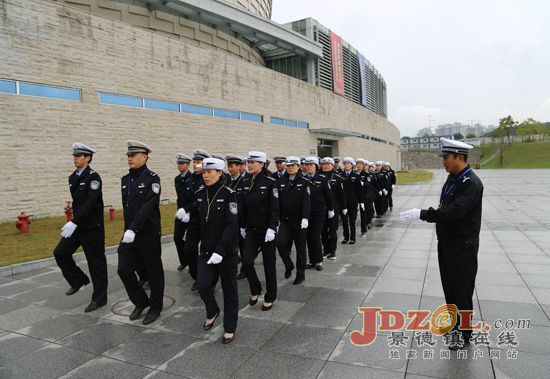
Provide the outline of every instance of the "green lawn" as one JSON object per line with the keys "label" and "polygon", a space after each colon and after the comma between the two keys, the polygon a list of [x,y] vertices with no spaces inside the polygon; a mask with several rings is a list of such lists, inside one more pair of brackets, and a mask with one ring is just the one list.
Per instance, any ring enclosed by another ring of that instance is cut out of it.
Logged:
{"label": "green lawn", "polygon": [[[21,233],[15,226],[15,220],[12,222],[0,224],[0,267],[54,256],[53,251],[60,238],[61,228],[67,220],[64,215],[59,217],[49,217],[32,220],[29,229],[29,233]],[[105,214],[105,246],[118,245],[123,233],[123,217],[122,210],[116,209],[116,219],[111,223],[108,213]],[[172,234],[173,230],[174,217],[176,210],[176,204],[166,204],[161,206],[161,214],[162,230],[163,234]]]}
{"label": "green lawn", "polygon": [[396,171],[397,184],[411,184],[426,181],[433,177],[433,173],[428,171],[422,170],[418,170],[402,171]]}
{"label": "green lawn", "polygon": [[550,142],[526,142],[510,145],[504,144],[503,153],[503,166],[500,167],[500,154],[496,154],[494,158],[489,161],[486,161],[497,152],[500,145],[498,144],[485,145],[481,146],[482,155],[480,161],[482,163],[481,168],[493,169],[495,168],[550,168]]}

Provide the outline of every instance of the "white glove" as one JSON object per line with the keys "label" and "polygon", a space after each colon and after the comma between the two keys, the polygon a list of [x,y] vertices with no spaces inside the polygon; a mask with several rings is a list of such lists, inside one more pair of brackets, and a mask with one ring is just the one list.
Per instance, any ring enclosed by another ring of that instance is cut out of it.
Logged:
{"label": "white glove", "polygon": [[365,211],[365,204],[364,203],[360,203],[360,207],[362,211]]}
{"label": "white glove", "polygon": [[301,221],[301,229],[307,229],[309,224],[308,221],[308,219],[304,218]]}
{"label": "white glove", "polygon": [[71,221],[70,221],[66,223],[62,228],[61,236],[65,238],[70,238],[71,236],[74,232],[77,227],[77,225]]}
{"label": "white glove", "polygon": [[383,192],[381,191],[378,192],[379,196],[382,196]]}
{"label": "white glove", "polygon": [[246,228],[240,228],[240,233],[243,239],[246,238]]}
{"label": "white glove", "polygon": [[392,184],[392,189],[395,189],[396,187],[396,185],[394,184]]}
{"label": "white glove", "polygon": [[403,221],[408,222],[420,219],[420,217],[421,209],[413,208],[400,213],[400,220]]}
{"label": "white glove", "polygon": [[343,209],[342,212],[342,213],[344,216],[347,215],[348,211],[347,209]]}
{"label": "white glove", "polygon": [[135,238],[135,232],[131,230],[126,230],[123,236],[122,243],[130,243],[134,242]]}
{"label": "white glove", "polygon": [[190,213],[186,212],[185,211],[184,209],[184,213],[181,219],[182,222],[185,223],[189,223],[190,219]]}
{"label": "white glove", "polygon": [[383,189],[384,196],[385,195],[389,194],[387,193],[389,192],[385,189]]}
{"label": "white glove", "polygon": [[222,256],[216,253],[213,253],[211,257],[207,262],[207,264],[218,264],[222,262],[223,258]]}
{"label": "white glove", "polygon": [[184,208],[179,208],[176,213],[175,216],[176,219],[182,220],[186,213],[187,213]]}
{"label": "white glove", "polygon": [[335,214],[334,210],[329,210],[328,213],[328,218],[331,219],[335,216]]}
{"label": "white glove", "polygon": [[274,240],[275,238],[275,231],[269,228],[268,228],[266,232],[265,238],[265,242],[270,242]]}

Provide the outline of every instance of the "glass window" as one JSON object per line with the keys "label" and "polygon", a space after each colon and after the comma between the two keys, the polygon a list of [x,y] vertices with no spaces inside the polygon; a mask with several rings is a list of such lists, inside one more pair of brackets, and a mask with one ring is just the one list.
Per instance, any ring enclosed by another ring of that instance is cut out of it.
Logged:
{"label": "glass window", "polygon": [[270,122],[271,124],[284,125],[284,119],[275,117],[270,117]]}
{"label": "glass window", "polygon": [[205,107],[196,105],[186,104],[181,104],[181,111],[187,113],[197,114],[202,115],[210,115],[210,117],[213,113],[213,109],[209,107]]}
{"label": "glass window", "polygon": [[225,109],[218,108],[214,108],[214,116],[219,117],[229,118],[240,119],[240,112],[236,111],[229,110]]}
{"label": "glass window", "polygon": [[250,121],[263,122],[263,117],[262,115],[249,113],[241,112],[241,119],[244,120]]}
{"label": "glass window", "polygon": [[179,103],[170,102],[150,99],[144,99],[144,107],[147,108],[156,109],[175,112],[179,112],[180,110]]}
{"label": "glass window", "polygon": [[81,93],[79,89],[51,86],[32,83],[20,82],[19,85],[19,93],[22,95],[38,96],[45,97],[62,99],[69,100],[80,101],[81,97]]}
{"label": "glass window", "polygon": [[105,93],[101,92],[99,96],[99,102],[102,104],[119,105],[123,106],[136,107],[142,107],[142,98],[120,95],[109,93]]}
{"label": "glass window", "polygon": [[1,80],[0,81],[0,93],[11,93],[15,94],[16,92],[16,85],[15,81]]}
{"label": "glass window", "polygon": [[297,122],[297,126],[300,128],[306,128],[306,130],[309,126],[308,123],[304,122]]}
{"label": "glass window", "polygon": [[297,122],[292,120],[284,120],[285,124],[285,125],[290,126],[298,127],[297,126]]}

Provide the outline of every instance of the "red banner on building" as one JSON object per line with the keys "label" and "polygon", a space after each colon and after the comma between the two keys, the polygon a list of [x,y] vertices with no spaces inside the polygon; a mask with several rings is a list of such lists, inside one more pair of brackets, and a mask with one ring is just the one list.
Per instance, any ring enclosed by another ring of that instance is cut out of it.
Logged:
{"label": "red banner on building", "polygon": [[333,91],[337,94],[343,96],[345,95],[344,84],[343,59],[343,53],[342,40],[340,36],[331,31],[330,35],[331,43],[332,58],[333,84]]}

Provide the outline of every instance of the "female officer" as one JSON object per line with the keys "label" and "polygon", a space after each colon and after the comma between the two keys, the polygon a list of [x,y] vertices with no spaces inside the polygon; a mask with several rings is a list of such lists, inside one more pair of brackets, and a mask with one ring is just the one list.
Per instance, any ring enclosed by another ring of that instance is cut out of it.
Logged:
{"label": "female officer", "polygon": [[249,304],[255,305],[262,290],[261,284],[254,267],[254,261],[261,247],[267,290],[264,297],[263,311],[270,310],[277,295],[276,262],[275,252],[276,248],[275,236],[279,222],[279,210],[278,191],[276,181],[265,174],[265,164],[267,157],[265,152],[251,151],[247,159],[249,175],[243,185],[240,200],[240,230],[244,240],[242,259],[242,270],[245,274],[249,282],[251,293]]}
{"label": "female officer", "polygon": [[219,314],[220,310],[214,295],[214,287],[220,277],[224,300],[224,335],[222,341],[225,345],[233,340],[238,318],[238,294],[236,273],[238,260],[237,250],[238,246],[238,208],[235,192],[224,185],[223,171],[224,167],[224,161],[216,158],[205,158],[202,163],[202,171],[205,187],[198,191],[196,204],[200,221],[200,249],[197,259],[197,284],[200,295],[206,306],[207,319],[203,326],[203,330],[210,330]]}

